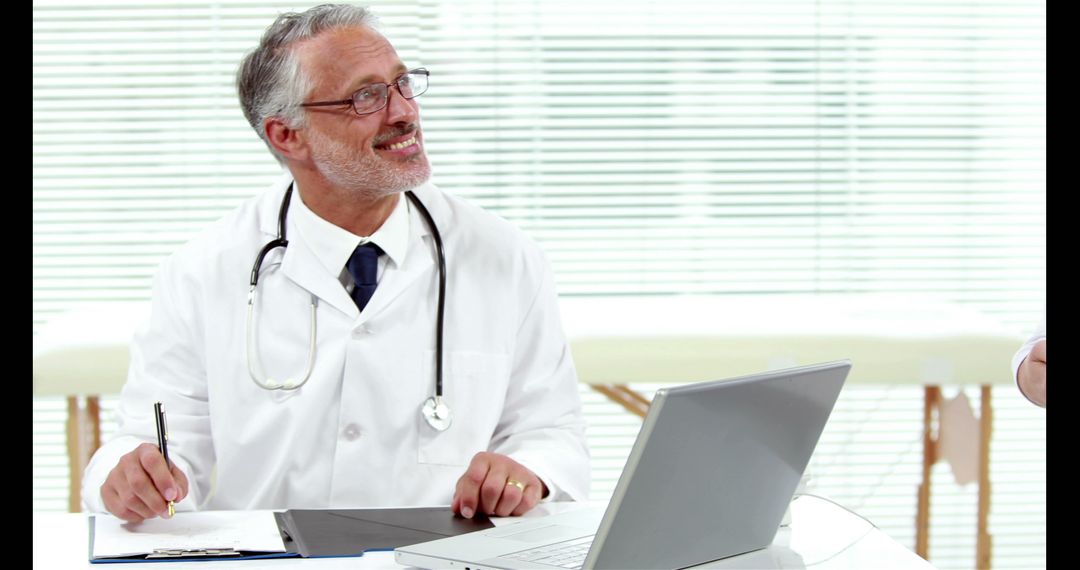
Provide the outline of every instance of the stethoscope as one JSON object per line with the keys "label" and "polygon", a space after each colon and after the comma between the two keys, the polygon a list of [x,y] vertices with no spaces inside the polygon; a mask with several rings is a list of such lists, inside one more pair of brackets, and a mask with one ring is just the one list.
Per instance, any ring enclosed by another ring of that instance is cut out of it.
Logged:
{"label": "stethoscope", "polygon": [[[252,326],[259,273],[265,256],[276,247],[287,248],[285,222],[293,188],[291,183],[282,201],[278,218],[278,237],[264,246],[257,256],[251,274],[247,313],[246,338],[249,374],[254,383],[262,389],[292,391],[300,388],[308,381],[313,371],[316,342],[316,298],[312,293],[310,303],[310,343],[306,370],[301,381],[297,383],[287,380],[281,384],[268,377],[265,381],[258,379],[264,374],[255,346],[255,332]],[[422,416],[431,427],[438,431],[444,431],[449,428],[452,420],[452,411],[443,399],[442,367],[445,284],[445,260],[441,236],[429,212],[411,191],[406,191],[405,195],[421,214],[431,231],[435,242],[438,262],[439,292],[437,308],[436,367],[435,396],[427,398],[421,409]]]}

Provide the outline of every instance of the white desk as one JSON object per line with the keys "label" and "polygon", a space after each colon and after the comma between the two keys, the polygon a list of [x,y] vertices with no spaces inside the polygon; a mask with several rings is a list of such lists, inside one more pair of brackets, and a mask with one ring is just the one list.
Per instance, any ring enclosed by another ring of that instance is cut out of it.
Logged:
{"label": "white desk", "polygon": [[[771,546],[765,549],[707,564],[702,568],[737,569],[794,569],[811,567],[815,569],[862,569],[866,568],[933,569],[931,565],[859,517],[827,501],[814,497],[805,496],[795,499],[791,506],[792,522],[790,527],[781,529]],[[88,562],[88,530],[86,514],[78,513],[33,513],[33,567],[37,569],[106,568],[114,565],[93,565]],[[374,552],[358,558],[292,559],[209,562],[134,563],[121,565],[125,569],[152,568],[156,570],[168,570],[220,568],[242,570],[256,569],[281,570],[300,567],[304,570],[338,568],[401,569],[390,552]],[[575,508],[573,504],[543,504],[526,516],[540,516],[545,513]],[[517,519],[497,519],[496,524],[513,524]]]}

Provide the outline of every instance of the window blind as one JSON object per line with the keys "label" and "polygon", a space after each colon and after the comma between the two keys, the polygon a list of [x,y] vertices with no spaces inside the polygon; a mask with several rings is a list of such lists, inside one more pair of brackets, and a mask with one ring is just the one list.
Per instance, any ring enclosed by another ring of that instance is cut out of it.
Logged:
{"label": "window blind", "polygon": [[[437,184],[504,215],[541,241],[553,261],[561,294],[915,292],[975,306],[1026,333],[1037,323],[1045,292],[1045,4],[1026,2],[761,1],[523,2],[413,0],[374,5],[404,61],[432,69],[432,88],[422,99],[426,138]],[[236,64],[278,12],[306,7],[268,2],[79,3],[41,0],[34,8],[34,331],[56,311],[95,300],[145,298],[154,264],[188,237],[273,179],[279,169],[242,119],[232,85]]]}

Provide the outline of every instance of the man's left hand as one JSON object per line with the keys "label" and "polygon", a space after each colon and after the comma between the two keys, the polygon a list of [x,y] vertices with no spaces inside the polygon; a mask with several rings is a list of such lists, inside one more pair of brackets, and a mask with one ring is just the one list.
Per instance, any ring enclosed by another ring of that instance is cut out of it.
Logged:
{"label": "man's left hand", "polygon": [[466,518],[471,518],[477,512],[482,512],[492,516],[518,516],[533,508],[549,492],[545,484],[531,471],[507,456],[488,452],[480,452],[474,456],[468,468],[458,481],[450,509]]}

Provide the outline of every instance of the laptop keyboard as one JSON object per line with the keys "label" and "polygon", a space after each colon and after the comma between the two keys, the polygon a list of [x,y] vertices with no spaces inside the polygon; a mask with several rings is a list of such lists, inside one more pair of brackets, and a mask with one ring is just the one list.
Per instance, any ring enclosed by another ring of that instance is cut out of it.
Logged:
{"label": "laptop keyboard", "polygon": [[578,569],[582,567],[594,537],[590,535],[580,538],[527,550],[504,556],[506,558],[544,564],[569,569]]}

